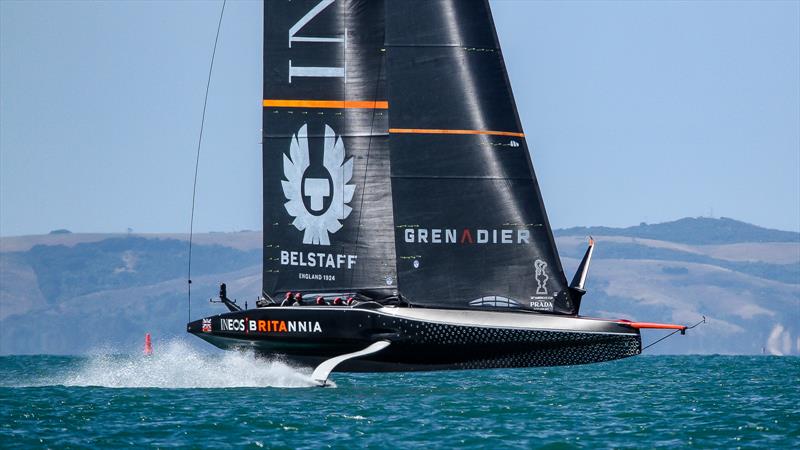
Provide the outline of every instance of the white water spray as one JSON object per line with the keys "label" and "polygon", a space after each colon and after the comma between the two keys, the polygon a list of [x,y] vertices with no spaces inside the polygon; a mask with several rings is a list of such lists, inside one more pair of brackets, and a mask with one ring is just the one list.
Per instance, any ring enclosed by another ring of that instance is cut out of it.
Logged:
{"label": "white water spray", "polygon": [[317,386],[310,377],[311,369],[300,369],[292,367],[283,362],[258,358],[251,353],[235,352],[226,352],[222,354],[206,354],[193,349],[183,341],[176,340],[161,344],[152,355],[115,355],[107,353],[95,354],[79,367],[52,383],[68,386],[95,386],[115,388],[222,388],[245,387],[304,387]]}

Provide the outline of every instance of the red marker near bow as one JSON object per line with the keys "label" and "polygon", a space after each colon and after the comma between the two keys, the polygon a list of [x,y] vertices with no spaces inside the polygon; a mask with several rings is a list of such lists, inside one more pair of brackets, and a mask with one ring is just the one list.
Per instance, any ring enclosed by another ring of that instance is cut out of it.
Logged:
{"label": "red marker near bow", "polygon": [[153,350],[152,351],[152,346],[151,337],[150,333],[146,333],[145,337],[144,352],[145,355],[151,355]]}

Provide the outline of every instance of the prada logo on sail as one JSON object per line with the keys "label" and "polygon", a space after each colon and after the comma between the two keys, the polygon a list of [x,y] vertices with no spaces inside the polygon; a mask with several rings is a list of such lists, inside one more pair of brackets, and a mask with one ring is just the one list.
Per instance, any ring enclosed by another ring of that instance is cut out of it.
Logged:
{"label": "prada logo on sail", "polygon": [[461,230],[455,229],[404,228],[404,242],[409,243],[454,244],[530,244],[530,231],[523,229],[475,229],[465,228]]}
{"label": "prada logo on sail", "polygon": [[554,303],[552,299],[539,300],[535,297],[530,302],[529,306],[534,309],[541,310],[549,311],[553,311],[554,307]]}
{"label": "prada logo on sail", "polygon": [[293,225],[299,230],[304,232],[302,244],[330,245],[329,233],[334,233],[343,227],[341,222],[349,216],[352,210],[348,203],[353,199],[355,184],[349,184],[353,173],[353,158],[345,159],[345,149],[343,139],[336,135],[331,126],[325,125],[323,164],[311,164],[309,154],[309,141],[307,133],[307,123],[292,137],[288,156],[283,154],[283,168],[286,181],[281,181],[283,191],[287,201],[284,205],[288,214],[294,218]]}

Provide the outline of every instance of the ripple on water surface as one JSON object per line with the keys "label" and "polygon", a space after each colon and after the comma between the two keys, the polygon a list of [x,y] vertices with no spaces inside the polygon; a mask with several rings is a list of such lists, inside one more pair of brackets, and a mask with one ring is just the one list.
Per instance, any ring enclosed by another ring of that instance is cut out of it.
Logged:
{"label": "ripple on water surface", "polygon": [[19,356],[0,357],[0,440],[4,446],[182,446],[318,448],[324,446],[422,447],[431,445],[469,447],[626,447],[677,446],[800,448],[800,358],[725,356],[644,357],[587,366],[501,370],[384,374],[334,374],[337,389],[281,389],[313,386],[309,371],[239,353],[205,354],[176,341],[151,357],[102,354],[88,357]]}

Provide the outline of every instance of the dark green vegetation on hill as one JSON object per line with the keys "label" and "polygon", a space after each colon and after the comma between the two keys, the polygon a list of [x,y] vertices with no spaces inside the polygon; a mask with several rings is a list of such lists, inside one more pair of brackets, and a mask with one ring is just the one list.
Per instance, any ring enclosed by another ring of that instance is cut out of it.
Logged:
{"label": "dark green vegetation on hill", "polygon": [[[687,218],[672,222],[624,228],[591,227],[556,230],[557,244],[569,279],[586,247],[586,235],[593,235],[597,242],[581,313],[590,316],[692,324],[705,314],[711,321],[686,337],[675,337],[652,349],[658,352],[691,353],[800,353],[800,233],[764,229],[730,219]],[[139,349],[144,332],[151,332],[157,341],[168,336],[182,335],[188,318],[186,287],[188,245],[183,235],[87,235],[65,233],[0,239],[0,353],[79,353],[100,347]],[[230,295],[252,305],[261,288],[261,238],[257,232],[198,234],[193,252],[193,318],[223,311],[220,306],[207,303],[215,295],[220,282],[227,282]],[[656,340],[660,332],[647,332],[644,343]]]}
{"label": "dark green vegetation on hill", "polygon": [[[49,304],[62,300],[99,291],[152,284],[187,276],[188,246],[186,242],[173,239],[147,239],[139,237],[105,239],[99,242],[83,243],[70,247],[61,245],[53,246],[37,245],[27,252],[9,254],[8,258],[18,258],[31,266],[37,276],[39,288]],[[261,263],[261,252],[257,250],[242,251],[219,245],[195,245],[193,249],[193,275],[200,276],[212,273],[233,271]]]}
{"label": "dark green vegetation on hill", "polygon": [[670,222],[655,224],[649,224],[643,223],[639,225],[625,228],[612,228],[599,226],[593,227],[575,227],[555,231],[556,236],[575,236],[596,235],[633,237],[660,240],[679,243],[704,245],[715,244],[727,244],[751,242],[798,242],[798,233],[785,231],[762,228],[754,225],[728,218],[685,218]]}
{"label": "dark green vegetation on hill", "polygon": [[[597,253],[596,257],[604,259],[616,259],[676,261],[712,265],[761,278],[793,284],[800,283],[800,262],[785,264],[777,264],[760,261],[733,261],[715,258],[706,255],[675,249],[653,247],[636,243],[603,242],[602,251]],[[561,257],[568,256],[580,259],[583,254],[578,248],[569,253],[562,253]]]}

